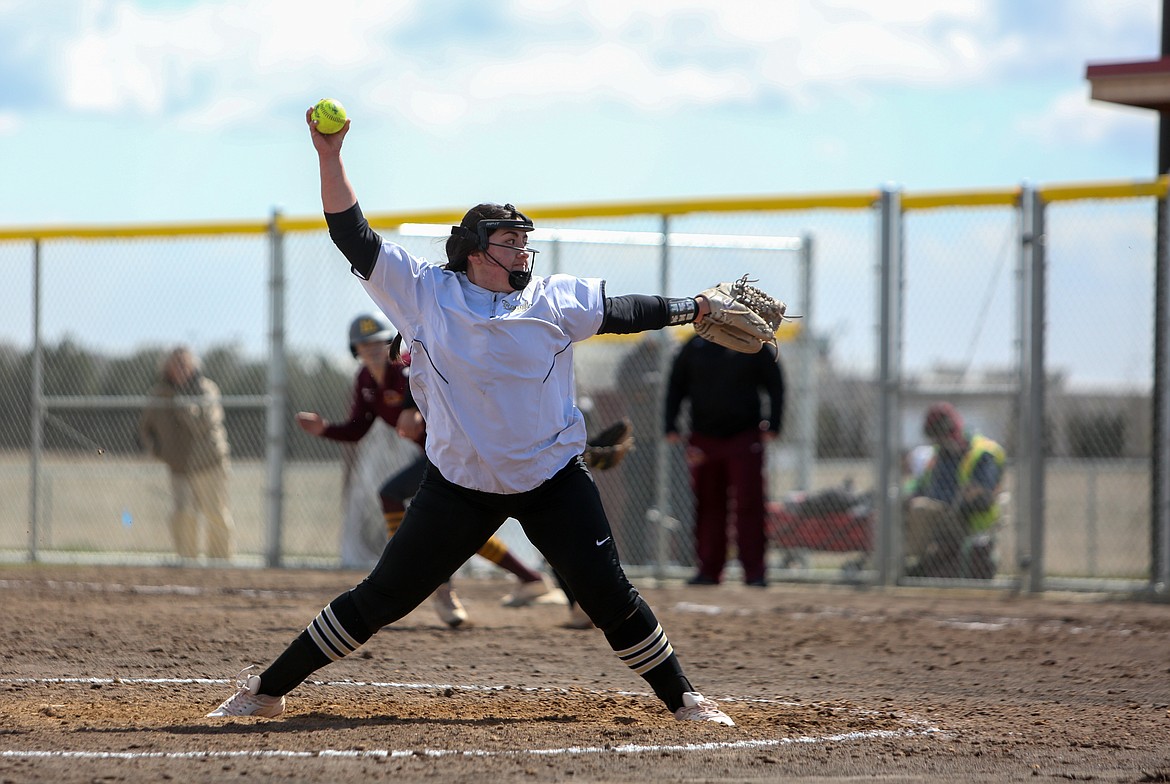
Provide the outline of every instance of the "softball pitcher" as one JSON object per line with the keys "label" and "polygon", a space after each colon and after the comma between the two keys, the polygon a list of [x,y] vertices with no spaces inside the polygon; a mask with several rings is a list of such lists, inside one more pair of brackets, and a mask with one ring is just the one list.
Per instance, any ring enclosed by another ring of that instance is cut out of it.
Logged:
{"label": "softball pitcher", "polygon": [[411,388],[427,427],[425,476],[399,528],[367,579],[330,602],[270,666],[258,675],[240,672],[237,691],[208,715],[219,717],[247,715],[276,716],[284,711],[284,696],[318,669],[354,652],[381,628],[408,614],[484,543],[508,517],[516,518],[624,664],[644,679],[676,718],[734,726],[733,720],[692,686],[656,616],[624,574],[600,496],[582,457],[587,442],[584,418],[574,403],[573,344],[599,333],[628,333],[699,321],[712,310],[706,297],[671,299],[639,295],[606,297],[603,280],[560,275],[533,276],[534,251],[526,243],[534,223],[510,205],[482,204],[469,210],[446,242],[447,264],[430,264],[378,236],[364,219],[342,163],[341,148],[350,123],[332,135],[321,134],[306,111],[311,137],[319,159],[322,203],[331,235],[372,299],[399,329],[412,357]]}

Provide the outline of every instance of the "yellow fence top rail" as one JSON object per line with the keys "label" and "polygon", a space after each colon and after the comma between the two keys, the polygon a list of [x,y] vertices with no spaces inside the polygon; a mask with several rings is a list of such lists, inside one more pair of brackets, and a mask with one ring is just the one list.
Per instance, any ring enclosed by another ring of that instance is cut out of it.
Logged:
{"label": "yellow fence top rail", "polygon": [[[623,201],[554,205],[538,205],[524,208],[525,213],[536,220],[640,216],[670,216],[699,213],[730,212],[790,211],[814,209],[838,209],[849,210],[871,208],[878,199],[878,191],[868,192],[829,194],[783,195],[752,197],[701,198],[643,201]],[[441,224],[458,224],[465,211],[436,210],[427,212],[377,212],[366,214],[370,224],[377,228],[393,229],[406,223]],[[314,229],[323,226],[322,219],[281,219],[279,225],[288,231]]]}
{"label": "yellow fence top rail", "polygon": [[1118,181],[1114,182],[1052,185],[1039,188],[1039,192],[1044,201],[1049,202],[1075,200],[1148,197],[1165,198],[1167,194],[1168,177],[1163,176],[1153,181]]}
{"label": "yellow fence top rail", "polygon": [[927,192],[903,195],[901,201],[903,211],[960,207],[997,206],[1012,206],[1019,202],[1020,187],[1008,189],[966,190]]}
{"label": "yellow fence top rail", "polygon": [[[737,197],[623,201],[534,206],[526,209],[527,214],[539,220],[637,216],[668,216],[705,213],[872,209],[880,198],[880,190],[858,192]],[[322,216],[287,217],[277,214],[266,220],[102,225],[94,224],[0,227],[0,241],[56,239],[89,239],[219,235],[260,235],[275,229],[284,232],[319,231],[326,227]],[[1036,190],[1044,202],[1149,197],[1166,198],[1169,180],[1164,176],[1151,181],[1115,181],[1038,186]],[[901,199],[903,211],[960,207],[1013,206],[1018,202],[1022,187],[903,193]],[[409,223],[455,224],[463,217],[463,211],[445,208],[425,211],[377,212],[366,215],[373,227],[388,230]]]}
{"label": "yellow fence top rail", "polygon": [[22,228],[16,227],[0,228],[0,240],[75,239],[132,238],[183,236],[246,234],[264,234],[270,230],[270,222],[248,221],[219,221],[208,222],[121,224],[100,225],[96,224],[64,224]]}

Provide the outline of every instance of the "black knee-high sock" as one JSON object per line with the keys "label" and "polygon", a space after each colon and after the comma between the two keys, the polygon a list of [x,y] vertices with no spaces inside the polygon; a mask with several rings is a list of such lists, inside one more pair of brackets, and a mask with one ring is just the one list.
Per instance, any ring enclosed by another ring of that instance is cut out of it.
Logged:
{"label": "black knee-high sock", "polygon": [[646,680],[656,694],[672,712],[682,707],[682,693],[695,691],[684,673],[669,641],[651,609],[639,596],[634,611],[622,621],[604,631],[607,640],[617,655],[627,666]]}
{"label": "black knee-high sock", "polygon": [[261,675],[260,694],[280,696],[288,693],[316,670],[353,652],[373,635],[359,615],[354,601],[348,592],[336,598],[319,613],[309,625]]}

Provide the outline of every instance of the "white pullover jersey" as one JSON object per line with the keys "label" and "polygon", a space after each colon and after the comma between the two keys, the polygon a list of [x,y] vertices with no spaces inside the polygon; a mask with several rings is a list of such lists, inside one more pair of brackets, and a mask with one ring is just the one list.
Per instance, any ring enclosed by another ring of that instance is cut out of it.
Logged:
{"label": "white pullover jersey", "polygon": [[572,344],[596,334],[603,320],[604,281],[561,275],[534,277],[524,291],[501,294],[473,285],[465,275],[411,256],[405,249],[388,241],[383,243],[370,279],[362,282],[368,293],[403,336],[411,357],[410,386],[427,427],[426,455],[446,479],[460,486],[489,493],[512,494],[531,490],[555,474],[587,446],[584,418],[576,407]]}

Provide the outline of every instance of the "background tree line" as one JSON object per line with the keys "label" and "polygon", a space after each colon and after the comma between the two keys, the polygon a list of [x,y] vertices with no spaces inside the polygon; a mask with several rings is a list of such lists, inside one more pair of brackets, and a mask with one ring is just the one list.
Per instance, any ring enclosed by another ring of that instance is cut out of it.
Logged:
{"label": "background tree line", "polygon": [[[78,451],[101,449],[112,455],[140,453],[136,430],[142,408],[140,404],[117,405],[115,398],[145,398],[159,378],[159,368],[172,346],[143,348],[127,356],[108,356],[91,352],[69,337],[54,345],[45,345],[42,357],[42,388],[44,397],[99,397],[105,399],[99,406],[53,407],[47,412],[42,441],[47,450]],[[337,368],[323,355],[298,356],[290,354],[286,371],[287,387],[288,456],[293,459],[337,459],[337,445],[305,435],[291,420],[297,410],[314,410],[333,420],[347,415],[353,382],[353,373]],[[0,428],[0,448],[26,450],[31,447],[33,353],[0,344],[0,410],[6,412]],[[218,384],[224,397],[267,395],[268,360],[245,358],[236,346],[215,346],[200,355],[203,373]],[[225,406],[226,425],[234,457],[257,458],[264,456],[267,413],[262,407],[231,407]]]}
{"label": "background tree line", "polygon": [[[108,356],[90,351],[69,337],[43,348],[43,394],[47,397],[103,398],[101,405],[50,408],[46,417],[42,440],[46,449],[68,451],[99,449],[111,454],[134,454],[142,451],[136,437],[141,405],[128,399],[146,397],[159,377],[161,362],[172,347],[147,347],[125,356]],[[352,372],[338,368],[322,354],[300,355],[290,351],[287,369],[287,456],[291,459],[336,459],[336,445],[306,435],[291,422],[295,411],[312,410],[334,421],[347,415],[352,392]],[[0,449],[28,450],[32,443],[32,352],[0,344],[0,410],[6,413],[0,424]],[[863,394],[855,398],[843,405],[822,402],[818,408],[816,443],[818,458],[862,458],[871,456],[872,446]],[[1117,412],[1075,412],[1062,423],[1068,435],[1068,457],[1109,458],[1121,456],[1127,437],[1125,418]],[[224,397],[267,395],[268,369],[267,359],[247,359],[235,345],[215,346],[201,355],[204,374],[218,384]],[[234,457],[259,458],[265,454],[267,412],[261,407],[232,407],[225,406],[226,424]],[[1056,425],[1050,420],[1045,423],[1045,452],[1051,456]],[[128,398],[126,405],[117,405],[117,398]]]}

